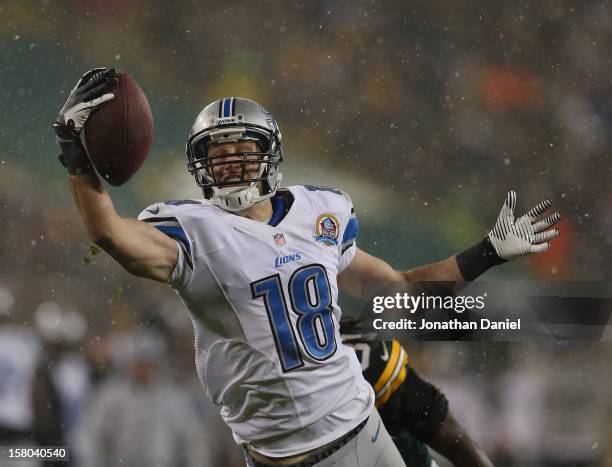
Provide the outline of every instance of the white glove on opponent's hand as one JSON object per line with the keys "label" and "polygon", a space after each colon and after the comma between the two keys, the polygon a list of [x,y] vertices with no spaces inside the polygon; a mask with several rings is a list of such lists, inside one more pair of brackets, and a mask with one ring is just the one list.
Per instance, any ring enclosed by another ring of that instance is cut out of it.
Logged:
{"label": "white glove on opponent's hand", "polygon": [[517,195],[514,191],[509,191],[495,224],[488,237],[500,258],[507,260],[532,253],[545,252],[549,247],[549,241],[560,234],[558,228],[547,230],[558,222],[560,216],[557,212],[542,220],[536,221],[539,216],[552,206],[552,202],[548,200],[539,203],[520,218],[515,219],[514,213]]}

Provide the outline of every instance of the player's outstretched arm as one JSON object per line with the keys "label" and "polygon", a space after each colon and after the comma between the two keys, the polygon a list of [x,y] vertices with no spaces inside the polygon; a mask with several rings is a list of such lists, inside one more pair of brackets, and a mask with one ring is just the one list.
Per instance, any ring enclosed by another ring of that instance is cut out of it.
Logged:
{"label": "player's outstretched arm", "polygon": [[164,282],[168,280],[178,258],[178,246],[176,242],[148,224],[132,219],[121,218],[115,210],[112,201],[95,172],[82,144],[80,134],[91,112],[113,99],[112,90],[116,84],[115,71],[111,69],[98,68],[85,73],[71,92],[53,125],[57,141],[62,151],[59,159],[69,172],[71,189],[90,239],[106,251],[129,272],[136,275]]}
{"label": "player's outstretched arm", "polygon": [[455,257],[439,262],[402,272],[393,269],[388,263],[357,248],[354,256],[347,268],[338,276],[338,284],[343,291],[357,298],[368,300],[374,292],[379,292],[381,288],[393,283],[422,282],[459,282],[464,280],[458,267]]}
{"label": "player's outstretched arm", "polygon": [[553,227],[561,217],[557,212],[543,219],[538,219],[553,203],[549,200],[539,203],[520,218],[515,219],[516,195],[515,191],[509,191],[494,227],[481,242],[459,254],[442,261],[401,272],[395,270],[387,263],[358,249],[347,268],[338,277],[339,285],[346,292],[358,298],[368,299],[368,286],[393,282],[412,281],[426,282],[431,281],[456,283],[473,280],[492,267],[524,255],[548,251],[549,241],[559,235],[559,230]]}
{"label": "player's outstretched arm", "polygon": [[427,265],[406,271],[404,275],[407,280],[414,281],[447,281],[458,282],[475,279],[491,267],[525,255],[547,251],[549,247],[549,241],[559,235],[559,230],[555,228],[551,229],[560,219],[560,215],[556,212],[542,220],[537,220],[544,212],[552,206],[552,202],[548,200],[541,202],[532,208],[522,217],[515,219],[514,212],[516,206],[517,194],[513,191],[509,191],[493,228],[483,240],[474,246],[457,255],[440,262]]}
{"label": "player's outstretched arm", "polygon": [[79,210],[90,239],[104,250],[129,272],[135,275],[163,282],[167,282],[178,258],[178,245],[175,241],[147,223],[133,219],[120,217],[115,210],[111,199],[98,176],[94,172],[80,176],[70,175],[70,184]]}

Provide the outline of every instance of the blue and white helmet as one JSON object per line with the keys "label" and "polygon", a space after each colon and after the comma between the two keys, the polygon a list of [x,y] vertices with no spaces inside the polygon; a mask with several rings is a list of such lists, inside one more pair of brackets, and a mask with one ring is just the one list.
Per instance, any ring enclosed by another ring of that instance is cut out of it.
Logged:
{"label": "blue and white helmet", "polygon": [[[186,149],[186,162],[188,171],[194,176],[198,185],[202,188],[205,199],[228,211],[241,211],[261,201],[274,195],[279,187],[282,176],[278,166],[282,161],[281,133],[277,123],[270,113],[254,101],[239,97],[229,97],[214,102],[206,106],[198,115],[189,134]],[[242,157],[242,161],[227,161],[227,155],[215,156],[208,156],[208,150],[211,145],[216,143],[246,141],[245,140],[257,141],[259,152],[244,152],[232,155]],[[241,164],[241,182],[233,180],[223,183],[217,180],[213,168],[228,164]],[[253,164],[253,156],[258,156],[259,169],[254,179],[245,179],[247,164]],[[246,186],[235,186],[248,183]]]}

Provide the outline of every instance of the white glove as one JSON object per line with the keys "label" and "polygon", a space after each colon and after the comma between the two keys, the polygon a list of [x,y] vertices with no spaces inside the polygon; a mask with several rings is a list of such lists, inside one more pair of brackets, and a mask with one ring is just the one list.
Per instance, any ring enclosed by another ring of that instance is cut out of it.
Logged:
{"label": "white glove", "polygon": [[92,167],[80,137],[81,132],[87,120],[92,112],[114,98],[114,94],[110,91],[117,85],[116,73],[114,69],[102,68],[97,68],[89,71],[82,76],[71,92],[53,124],[53,128],[56,135],[56,140],[63,152],[59,157],[60,162],[67,168],[69,173],[73,175],[81,175],[91,171]]}
{"label": "white glove", "polygon": [[54,128],[61,126],[65,126],[72,130],[73,133],[79,134],[84,126],[91,112],[114,98],[114,94],[110,91],[116,86],[117,82],[116,73],[114,69],[102,68],[95,68],[85,73],[79,80],[71,92],[59,113],[54,124]]}
{"label": "white glove", "polygon": [[552,206],[552,202],[548,200],[539,203],[520,218],[515,219],[514,213],[517,195],[514,191],[510,191],[502,208],[495,224],[488,236],[498,256],[503,259],[510,260],[520,256],[547,251],[549,247],[549,241],[560,234],[559,229],[546,230],[558,222],[560,215],[555,213],[540,221],[535,221],[539,216]]}

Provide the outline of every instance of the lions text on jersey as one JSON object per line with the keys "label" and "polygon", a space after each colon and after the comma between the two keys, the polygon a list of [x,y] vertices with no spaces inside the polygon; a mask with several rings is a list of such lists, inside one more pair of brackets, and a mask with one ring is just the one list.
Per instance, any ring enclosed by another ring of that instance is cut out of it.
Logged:
{"label": "lions text on jersey", "polygon": [[144,210],[138,217],[175,239],[179,246],[179,259],[169,281],[179,294],[193,321],[195,333],[196,365],[199,377],[214,403],[222,406],[221,414],[239,443],[249,443],[254,449],[268,456],[290,456],[324,445],[354,428],[368,416],[374,404],[374,392],[362,377],[360,365],[352,348],[343,346],[340,338],[337,275],[347,267],[356,251],[357,221],[349,198],[339,190],[310,186],[294,186],[277,192],[272,200],[274,215],[268,224],[229,213],[205,201],[181,201],[158,203]]}

